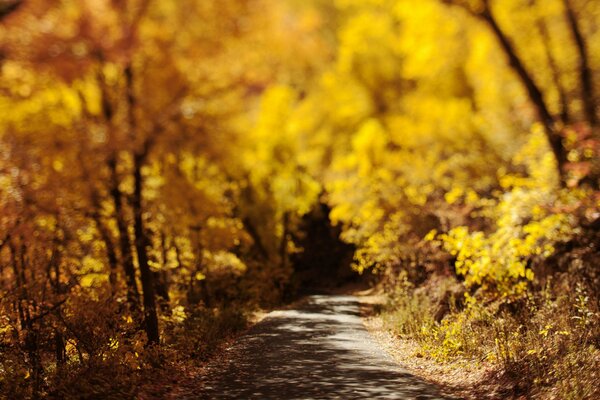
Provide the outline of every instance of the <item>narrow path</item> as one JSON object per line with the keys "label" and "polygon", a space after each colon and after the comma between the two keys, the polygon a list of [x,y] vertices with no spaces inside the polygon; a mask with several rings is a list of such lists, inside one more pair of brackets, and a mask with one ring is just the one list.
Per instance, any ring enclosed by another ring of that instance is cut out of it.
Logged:
{"label": "narrow path", "polygon": [[328,295],[324,296],[312,296],[293,309],[276,311],[269,314],[266,319],[254,327],[233,346],[229,360],[225,365],[212,364],[196,398],[205,399],[429,399],[442,399],[436,388],[411,375],[400,367],[382,350],[365,329],[360,316],[358,299],[353,296]]}

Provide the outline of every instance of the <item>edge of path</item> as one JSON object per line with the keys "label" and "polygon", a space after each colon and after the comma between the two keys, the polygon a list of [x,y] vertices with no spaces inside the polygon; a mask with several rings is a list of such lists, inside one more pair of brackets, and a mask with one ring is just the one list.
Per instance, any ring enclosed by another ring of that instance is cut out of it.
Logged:
{"label": "edge of path", "polygon": [[191,362],[187,364],[172,364],[156,370],[149,374],[145,382],[136,394],[135,398],[142,400],[176,399],[193,398],[212,364],[219,359],[225,364],[235,355],[229,351],[240,338],[245,335],[266,318],[271,311],[282,310],[293,308],[307,301],[307,296],[302,296],[289,302],[272,308],[255,310],[248,316],[246,327],[224,338],[216,346],[209,356],[204,360]]}
{"label": "edge of path", "polygon": [[357,288],[346,293],[356,296],[360,302],[360,311],[364,326],[377,343],[401,366],[409,372],[423,380],[439,387],[444,395],[466,399],[503,399],[510,398],[503,388],[501,375],[496,369],[467,360],[459,360],[442,364],[423,356],[419,343],[415,339],[399,337],[386,328],[383,319],[378,311],[386,302],[386,297],[379,288]]}

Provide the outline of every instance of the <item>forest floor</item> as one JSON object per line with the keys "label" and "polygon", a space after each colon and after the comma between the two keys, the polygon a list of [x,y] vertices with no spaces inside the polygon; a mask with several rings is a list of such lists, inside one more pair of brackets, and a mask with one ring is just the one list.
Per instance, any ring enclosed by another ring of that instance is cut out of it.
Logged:
{"label": "forest floor", "polygon": [[177,398],[282,399],[350,399],[355,398],[384,399],[441,399],[446,398],[436,385],[420,379],[396,362],[370,334],[365,327],[360,308],[360,300],[356,296],[333,294],[310,296],[288,308],[271,312],[266,317],[228,347],[225,355],[213,359],[206,367],[203,376],[198,378],[196,390],[178,394]]}

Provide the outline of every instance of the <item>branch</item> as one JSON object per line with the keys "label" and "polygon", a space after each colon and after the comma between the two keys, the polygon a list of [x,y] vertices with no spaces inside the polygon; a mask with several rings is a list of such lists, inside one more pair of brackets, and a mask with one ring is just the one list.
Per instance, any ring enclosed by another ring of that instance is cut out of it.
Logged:
{"label": "branch", "polygon": [[514,71],[525,88],[528,95],[529,99],[533,104],[537,112],[539,120],[544,127],[545,134],[557,163],[557,167],[561,183],[564,184],[564,166],[567,161],[567,154],[561,137],[555,127],[555,121],[550,112],[542,92],[534,80],[532,75],[523,62],[517,53],[509,37],[502,29],[499,25],[492,11],[489,0],[482,0],[478,7],[474,8],[471,3],[464,0],[441,0],[443,3],[458,6],[466,10],[472,15],[484,22],[490,28],[508,59],[510,67]]}
{"label": "branch", "polygon": [[579,78],[581,87],[582,99],[584,106],[585,116],[592,127],[596,126],[598,122],[596,111],[596,106],[594,98],[592,72],[590,66],[587,44],[576,17],[575,12],[572,7],[569,0],[563,0],[565,11],[565,15],[570,29],[573,36],[579,57]]}
{"label": "branch", "polygon": [[15,11],[23,4],[23,0],[0,0],[0,22],[6,17],[11,14]]}

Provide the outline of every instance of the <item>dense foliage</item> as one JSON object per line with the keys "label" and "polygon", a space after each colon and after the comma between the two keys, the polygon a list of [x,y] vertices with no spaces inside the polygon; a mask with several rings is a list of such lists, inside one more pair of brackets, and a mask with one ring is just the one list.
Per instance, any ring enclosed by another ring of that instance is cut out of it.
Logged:
{"label": "dense foliage", "polygon": [[[219,338],[244,327],[247,312],[276,303],[291,292],[295,255],[302,252],[307,217],[330,209],[328,219],[341,230],[340,238],[355,248],[353,267],[360,274],[376,273],[389,288],[394,329],[418,337],[427,353],[441,361],[461,355],[504,365],[506,370],[530,369],[521,392],[561,382],[560,390],[577,398],[590,397],[600,356],[598,247],[599,201],[600,2],[581,0],[214,0],[0,0],[0,392],[17,397],[75,397],[84,390],[102,396],[129,397],[139,388],[142,373],[208,357]],[[579,386],[570,370],[583,372]]]}

